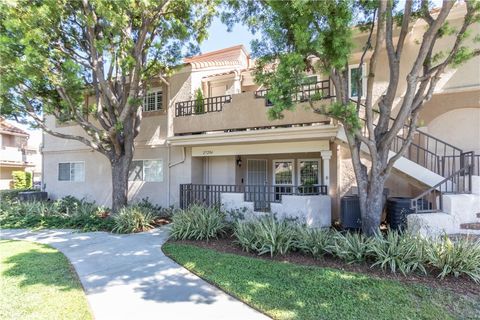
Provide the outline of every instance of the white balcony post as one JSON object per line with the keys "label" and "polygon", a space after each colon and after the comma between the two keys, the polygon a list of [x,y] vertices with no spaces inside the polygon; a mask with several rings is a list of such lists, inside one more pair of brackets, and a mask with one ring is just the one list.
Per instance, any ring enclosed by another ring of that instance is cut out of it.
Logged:
{"label": "white balcony post", "polygon": [[233,94],[236,94],[241,93],[241,74],[240,70],[235,70],[234,73]]}
{"label": "white balcony post", "polygon": [[330,184],[329,176],[330,170],[330,160],[332,155],[332,151],[328,150],[324,150],[326,151],[321,151],[322,162],[323,166],[322,175],[323,173],[322,182],[322,183],[328,187]]}

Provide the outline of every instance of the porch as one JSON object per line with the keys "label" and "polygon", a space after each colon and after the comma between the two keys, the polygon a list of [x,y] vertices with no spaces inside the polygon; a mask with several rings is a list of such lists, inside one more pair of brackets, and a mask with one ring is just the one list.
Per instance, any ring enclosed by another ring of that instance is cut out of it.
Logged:
{"label": "porch", "polygon": [[247,144],[213,145],[193,147],[191,152],[192,169],[191,180],[180,185],[179,196],[179,207],[184,208],[196,203],[204,205],[221,207],[226,211],[242,211],[247,215],[256,215],[267,212],[275,213],[279,216],[297,217],[306,222],[318,225],[329,225],[331,220],[331,200],[329,194],[332,169],[334,178],[336,172],[335,167],[331,168],[330,163],[332,155],[329,139],[318,141],[290,141]]}

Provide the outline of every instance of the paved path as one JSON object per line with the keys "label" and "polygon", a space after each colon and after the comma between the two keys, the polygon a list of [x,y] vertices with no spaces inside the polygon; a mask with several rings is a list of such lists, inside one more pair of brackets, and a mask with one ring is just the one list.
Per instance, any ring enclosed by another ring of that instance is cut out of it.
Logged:
{"label": "paved path", "polygon": [[129,235],[118,235],[104,232],[76,233],[70,230],[46,230],[34,232],[26,230],[0,230],[0,238],[26,240],[51,245],[66,255],[76,270],[85,289],[90,305],[96,320],[112,319],[267,319],[267,317],[228,295],[189,272],[164,255],[160,248],[168,237],[168,227],[163,227],[149,232]]}

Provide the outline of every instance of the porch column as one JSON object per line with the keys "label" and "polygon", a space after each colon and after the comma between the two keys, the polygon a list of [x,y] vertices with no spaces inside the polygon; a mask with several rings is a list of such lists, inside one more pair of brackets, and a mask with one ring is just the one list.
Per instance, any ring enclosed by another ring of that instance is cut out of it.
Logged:
{"label": "porch column", "polygon": [[234,76],[233,91],[232,93],[235,94],[241,93],[241,74],[240,70],[235,70],[234,72]]}
{"label": "porch column", "polygon": [[321,153],[323,167],[322,174],[323,172],[322,183],[325,185],[329,187],[330,185],[329,175],[330,173],[330,160],[332,155],[332,151],[328,150],[327,150],[319,152]]}

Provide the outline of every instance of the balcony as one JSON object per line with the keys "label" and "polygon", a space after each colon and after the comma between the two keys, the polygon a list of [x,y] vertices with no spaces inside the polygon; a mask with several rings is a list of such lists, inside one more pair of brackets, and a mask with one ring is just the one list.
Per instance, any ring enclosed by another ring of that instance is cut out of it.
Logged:
{"label": "balcony", "polygon": [[309,108],[307,101],[311,99],[316,100],[324,100],[327,105],[332,97],[329,79],[302,86],[292,96],[293,101],[298,103],[295,111],[285,111],[283,119],[269,120],[267,112],[272,103],[266,99],[268,89],[231,95],[226,95],[206,98],[201,101],[192,100],[175,103],[174,131],[175,135],[195,134],[216,131],[238,131],[252,129],[278,127],[286,127],[294,125],[320,123],[330,123],[330,118],[312,112]]}
{"label": "balcony", "polygon": [[29,161],[28,161],[26,153],[20,148],[16,147],[2,146],[0,149],[0,163],[5,166],[9,165],[12,166],[26,166],[30,165]]}

